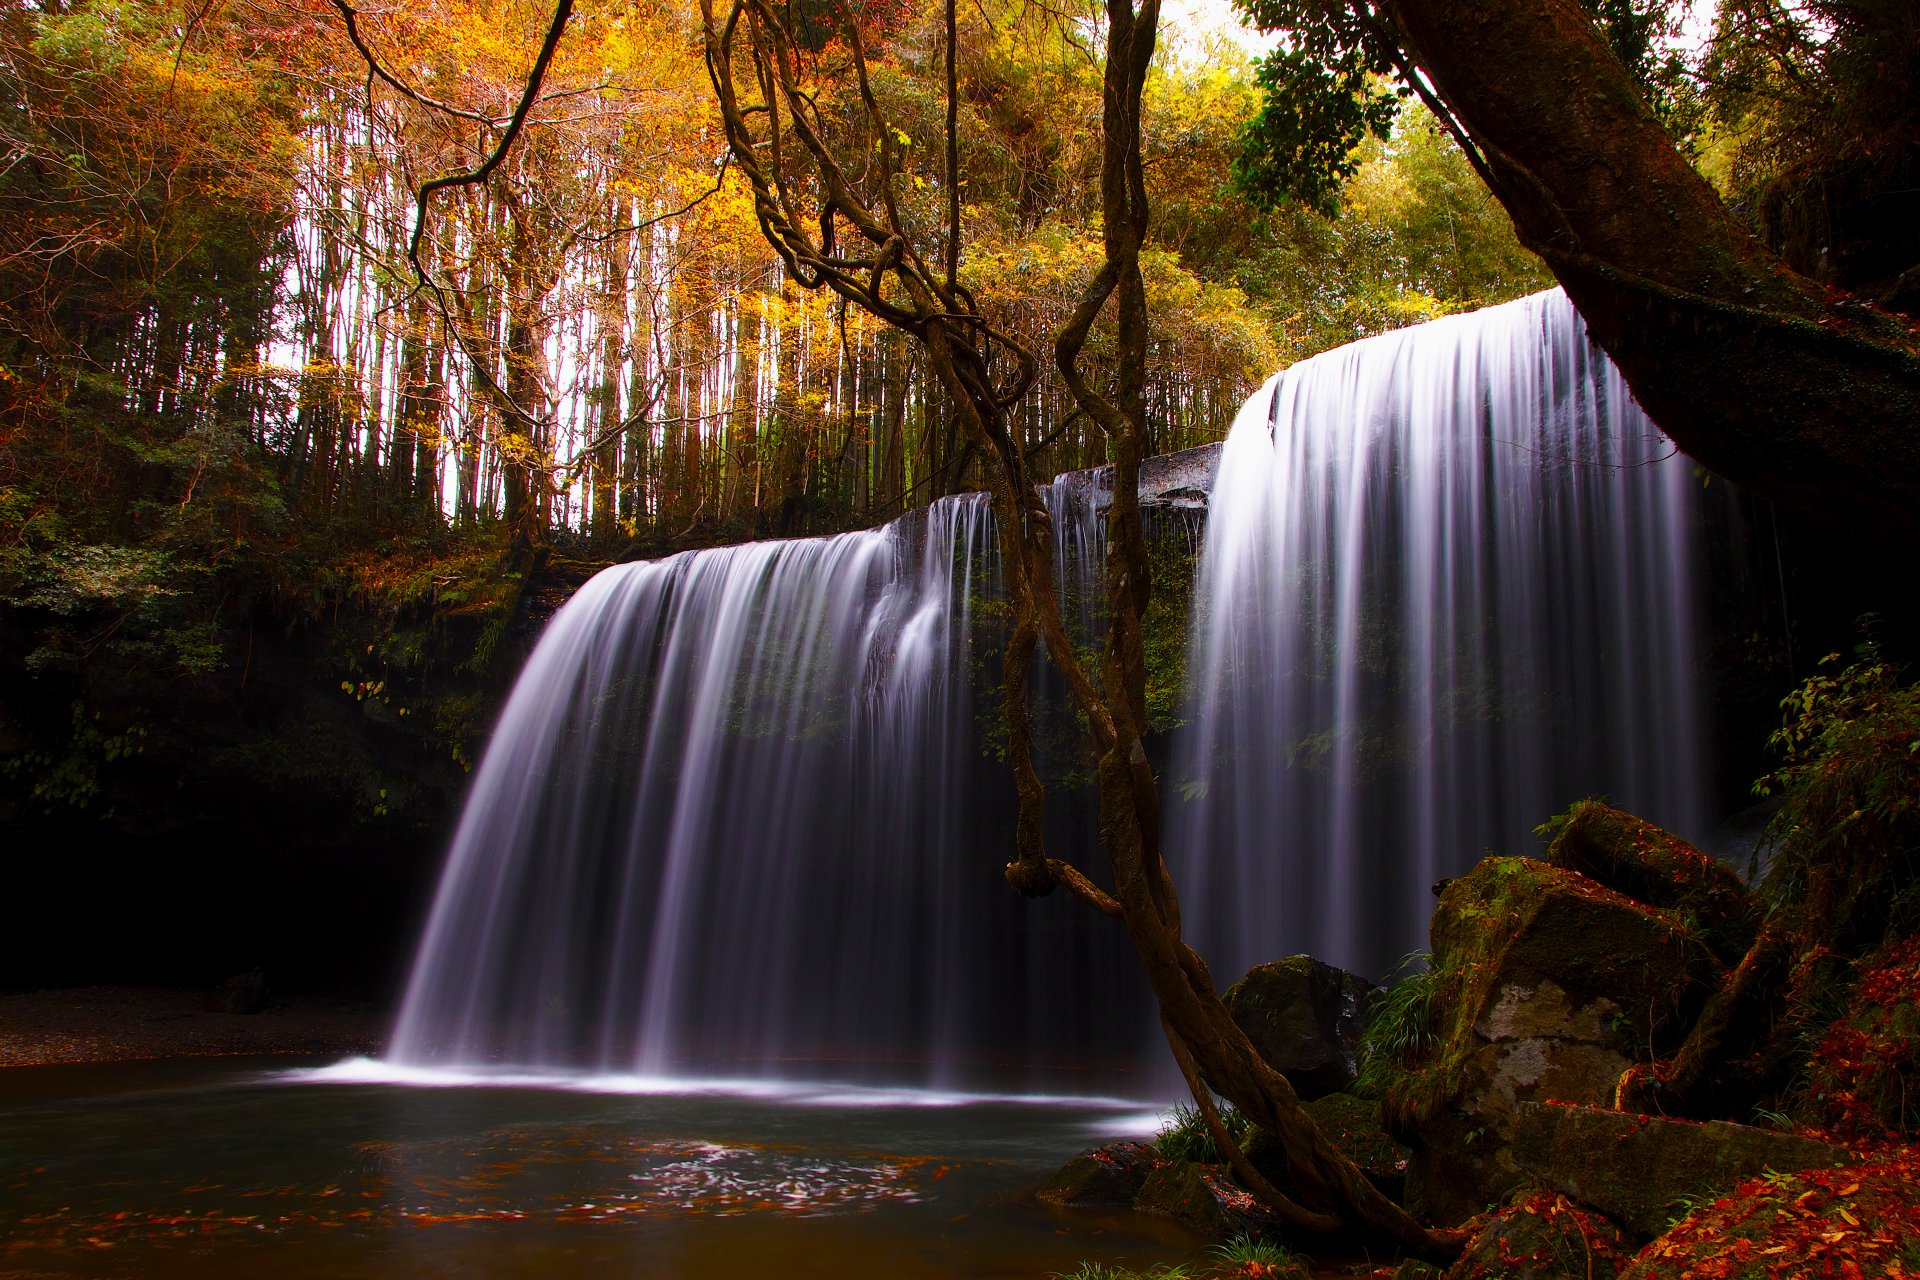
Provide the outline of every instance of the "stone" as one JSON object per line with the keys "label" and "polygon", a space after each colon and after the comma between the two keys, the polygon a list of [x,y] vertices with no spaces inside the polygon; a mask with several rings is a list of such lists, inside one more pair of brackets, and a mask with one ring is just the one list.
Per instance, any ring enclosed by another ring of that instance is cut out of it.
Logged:
{"label": "stone", "polygon": [[1229,1012],[1263,1058],[1286,1077],[1303,1100],[1312,1100],[1346,1089],[1356,1078],[1358,1042],[1378,989],[1363,978],[1304,954],[1253,967],[1222,995]]}
{"label": "stone", "polygon": [[1084,1152],[1075,1157],[1038,1189],[1036,1196],[1045,1202],[1066,1206],[1091,1205],[1122,1205],[1130,1203],[1140,1191],[1150,1173],[1161,1161],[1151,1145],[1133,1141],[1122,1141]]}
{"label": "stone", "polygon": [[1626,1280],[1696,1280],[1703,1277],[1835,1277],[1870,1280],[1920,1274],[1920,1198],[1912,1190],[1920,1178],[1920,1164],[1910,1155],[1895,1155],[1852,1167],[1759,1177],[1730,1189],[1724,1197],[1698,1207],[1642,1250],[1624,1276]]}
{"label": "stone", "polygon": [[1433,918],[1432,1042],[1415,1069],[1388,1089],[1382,1105],[1388,1131],[1414,1147],[1408,1171],[1410,1205],[1443,1224],[1457,1224],[1512,1192],[1523,1179],[1508,1150],[1511,1117],[1522,1103],[1554,1101],[1610,1106],[1624,1069],[1676,1045],[1693,1014],[1725,973],[1710,951],[1673,915],[1631,900],[1580,874],[1528,858],[1489,858],[1445,888]]}
{"label": "stone", "polygon": [[[1338,1151],[1354,1162],[1375,1186],[1396,1199],[1403,1191],[1410,1150],[1385,1132],[1378,1101],[1340,1092],[1303,1104],[1303,1109],[1316,1121]],[[1263,1130],[1252,1130],[1242,1148],[1256,1168],[1279,1188],[1290,1186],[1284,1154],[1278,1142]]]}
{"label": "stone", "polygon": [[1762,913],[1759,904],[1733,869],[1683,840],[1634,815],[1590,799],[1575,805],[1547,851],[1546,862],[1584,875],[1634,901],[1675,913],[1724,963],[1735,964],[1754,943]]}
{"label": "stone", "polygon": [[1586,1210],[1551,1192],[1531,1192],[1518,1196],[1500,1209],[1469,1224],[1473,1234],[1462,1256],[1445,1272],[1444,1280],[1612,1280],[1629,1264],[1633,1251],[1618,1227],[1604,1217]]}
{"label": "stone", "polygon": [[1205,1165],[1188,1161],[1167,1161],[1149,1173],[1132,1205],[1138,1211],[1170,1218],[1202,1237],[1222,1243],[1236,1236],[1270,1236],[1277,1232],[1280,1222],[1250,1194],[1233,1181],[1225,1165]]}
{"label": "stone", "polygon": [[1511,1152],[1514,1163],[1523,1173],[1620,1223],[1642,1241],[1659,1234],[1696,1198],[1724,1193],[1737,1184],[1770,1170],[1780,1174],[1845,1165],[1853,1159],[1846,1149],[1806,1137],[1723,1121],[1699,1122],[1662,1118],[1584,1106],[1523,1104],[1513,1120]]}

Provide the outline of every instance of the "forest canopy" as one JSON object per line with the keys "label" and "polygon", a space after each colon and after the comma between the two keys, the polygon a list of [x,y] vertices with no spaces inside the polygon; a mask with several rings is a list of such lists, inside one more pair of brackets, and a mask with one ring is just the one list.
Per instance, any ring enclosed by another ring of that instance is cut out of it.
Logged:
{"label": "forest canopy", "polygon": [[[338,11],[322,4],[11,4],[3,26],[7,148],[19,158],[0,179],[5,437],[0,479],[41,540],[74,475],[112,485],[124,500],[60,516],[118,526],[67,535],[116,542],[191,539],[198,555],[314,530],[485,525],[526,494],[538,528],[610,538],[723,527],[742,537],[863,525],[975,482],[957,468],[953,425],[907,344],[832,300],[794,287],[757,233],[746,188],[723,158],[692,6],[585,4],[573,15],[525,132],[487,183],[441,191],[423,212],[422,287],[406,254],[421,183],[474,165],[499,136],[551,11],[541,4],[398,6],[359,16],[354,31],[396,83],[371,76]],[[1162,59],[1149,90],[1147,151],[1156,221],[1145,263],[1156,335],[1150,386],[1157,449],[1218,439],[1244,393],[1284,362],[1386,327],[1518,295],[1545,282],[1449,144],[1420,119],[1355,158],[1360,176],[1344,209],[1263,216],[1237,193],[1229,172],[1254,96],[1252,65],[1230,43]],[[1016,333],[1047,335],[1097,259],[1098,69],[1088,13],[983,7],[962,22],[964,268],[974,293]],[[924,188],[938,185],[936,15],[902,7],[874,76]],[[1022,410],[1021,433],[1043,473],[1097,462],[1100,445],[1048,378]]]}

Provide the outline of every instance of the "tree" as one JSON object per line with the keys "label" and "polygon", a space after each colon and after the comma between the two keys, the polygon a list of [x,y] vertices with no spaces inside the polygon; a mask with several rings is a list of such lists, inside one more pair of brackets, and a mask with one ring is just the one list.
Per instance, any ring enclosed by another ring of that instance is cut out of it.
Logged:
{"label": "tree", "polygon": [[[1797,272],[1730,210],[1682,152],[1595,17],[1577,0],[1494,0],[1466,8],[1440,0],[1254,0],[1247,7],[1261,26],[1289,31],[1326,66],[1360,69],[1333,84],[1318,82],[1302,101],[1357,102],[1333,123],[1353,139],[1361,132],[1350,117],[1379,96],[1372,72],[1396,76],[1443,120],[1513,220],[1522,241],[1548,264],[1653,419],[1685,452],[1738,484],[1788,505],[1911,540],[1920,527],[1920,352],[1911,322]],[[1827,9],[1904,25],[1906,50],[1917,47],[1908,6],[1833,0]]]}
{"label": "tree", "polygon": [[[1168,1041],[1196,1100],[1243,1181],[1267,1204],[1297,1226],[1326,1231],[1354,1219],[1431,1253],[1458,1247],[1457,1233],[1431,1233],[1378,1191],[1306,1115],[1286,1078],[1263,1060],[1230,1016],[1201,956],[1182,939],[1178,896],[1161,853],[1158,783],[1146,754],[1146,675],[1140,627],[1152,586],[1137,494],[1139,466],[1150,438],[1144,394],[1149,331],[1141,257],[1150,215],[1142,156],[1141,103],[1157,36],[1157,0],[1106,0],[1100,177],[1103,260],[1054,342],[1054,362],[1079,409],[1100,428],[1113,474],[1105,575],[1108,632],[1097,672],[1076,653],[1065,628],[1054,583],[1053,531],[1008,416],[1039,375],[1031,352],[984,316],[960,269],[964,236],[956,5],[947,0],[938,36],[945,70],[945,119],[934,147],[919,147],[884,111],[870,71],[870,49],[888,37],[888,12],[835,4],[797,8],[762,0],[735,0],[722,16],[706,1],[709,65],[734,159],[753,187],[761,228],[800,284],[826,289],[914,337],[956,404],[992,496],[1013,623],[1003,667],[1008,750],[1019,805],[1009,883],[1033,897],[1062,887],[1125,926],[1160,1006]],[[1086,721],[1098,786],[1102,841],[1114,879],[1111,895],[1079,868],[1048,855],[1042,837],[1045,790],[1033,762],[1027,683],[1036,640],[1061,672]],[[1280,1140],[1303,1205],[1261,1176],[1228,1138],[1212,1099],[1215,1089]],[[1114,310],[1114,359],[1105,386],[1097,386],[1080,363],[1091,332],[1110,302]]]}

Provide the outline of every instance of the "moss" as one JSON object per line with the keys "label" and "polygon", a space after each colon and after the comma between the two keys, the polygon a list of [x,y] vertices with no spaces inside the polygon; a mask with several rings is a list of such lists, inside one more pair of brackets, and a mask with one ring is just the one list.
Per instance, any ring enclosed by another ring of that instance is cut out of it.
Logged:
{"label": "moss", "polygon": [[1674,912],[1725,962],[1734,963],[1752,944],[1760,923],[1757,903],[1731,869],[1648,821],[1591,798],[1580,802],[1540,829],[1553,834],[1545,861],[1578,872],[1638,902]]}
{"label": "moss", "polygon": [[1606,994],[1623,1017],[1613,1037],[1628,1058],[1670,1038],[1703,995],[1714,964],[1676,918],[1634,902],[1578,874],[1526,857],[1493,857],[1446,885],[1433,918],[1429,1048],[1384,1095],[1390,1130],[1411,1133],[1461,1088],[1472,1055],[1484,1045],[1474,1029],[1503,986],[1547,979],[1580,991]]}

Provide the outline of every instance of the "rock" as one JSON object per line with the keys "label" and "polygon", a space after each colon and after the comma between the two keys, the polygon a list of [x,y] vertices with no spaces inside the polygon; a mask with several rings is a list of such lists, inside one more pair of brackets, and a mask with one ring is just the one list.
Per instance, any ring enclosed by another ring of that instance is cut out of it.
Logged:
{"label": "rock", "polygon": [[1612,1280],[1629,1264],[1633,1252],[1619,1228],[1602,1216],[1588,1211],[1551,1192],[1530,1192],[1470,1225],[1476,1229],[1464,1253],[1445,1273],[1445,1280]]}
{"label": "rock", "polygon": [[1726,1197],[1700,1207],[1642,1250],[1624,1276],[1626,1280],[1689,1280],[1700,1277],[1840,1277],[1851,1280],[1920,1275],[1920,1198],[1912,1190],[1920,1178],[1920,1166],[1910,1154],[1845,1168],[1760,1178],[1735,1186]]}
{"label": "rock", "polygon": [[1303,1100],[1312,1100],[1344,1089],[1356,1079],[1358,1043],[1376,988],[1365,979],[1303,954],[1256,966],[1225,991],[1223,998],[1229,1011],[1264,1059],[1285,1075]]}
{"label": "rock", "polygon": [[[1339,1152],[1354,1162],[1378,1188],[1396,1199],[1403,1190],[1410,1151],[1385,1132],[1378,1101],[1339,1092],[1305,1104],[1303,1109],[1317,1122]],[[1252,1164],[1282,1189],[1290,1184],[1284,1154],[1274,1137],[1256,1128],[1242,1146]]]}
{"label": "rock", "polygon": [[1768,1170],[1780,1173],[1839,1166],[1852,1161],[1846,1149],[1808,1138],[1729,1122],[1691,1122],[1582,1106],[1524,1104],[1517,1110],[1512,1129],[1512,1160],[1520,1170],[1582,1204],[1606,1214],[1642,1240],[1660,1234],[1689,1200],[1722,1192]]}
{"label": "rock", "polygon": [[1134,1141],[1122,1141],[1081,1153],[1070,1161],[1035,1193],[1040,1200],[1059,1205],[1129,1204],[1140,1191],[1149,1174],[1161,1161],[1152,1146]]}
{"label": "rock", "polygon": [[1138,1211],[1168,1217],[1204,1237],[1222,1242],[1239,1235],[1258,1236],[1275,1234],[1280,1222],[1232,1179],[1225,1165],[1204,1165],[1188,1161],[1168,1161],[1149,1173],[1132,1206]]}
{"label": "rock", "polygon": [[1431,1043],[1417,1069],[1389,1089],[1382,1105],[1388,1131],[1413,1145],[1408,1190],[1411,1205],[1442,1223],[1458,1223],[1511,1192],[1523,1177],[1507,1152],[1510,1120],[1521,1103],[1555,1101],[1611,1106],[1621,1072],[1676,1043],[1689,1018],[1725,971],[1674,915],[1635,902],[1576,873],[1529,858],[1489,858],[1445,888],[1432,924],[1434,987]]}
{"label": "rock", "polygon": [[224,981],[217,990],[221,1007],[228,1014],[252,1015],[260,1013],[266,1008],[270,992],[262,971],[257,969],[247,973],[236,975]]}
{"label": "rock", "polygon": [[1760,923],[1761,909],[1744,883],[1730,867],[1647,821],[1598,801],[1588,800],[1575,805],[1547,852],[1547,862],[1581,874],[1637,902],[1675,913],[1724,963],[1733,964],[1752,946]]}

